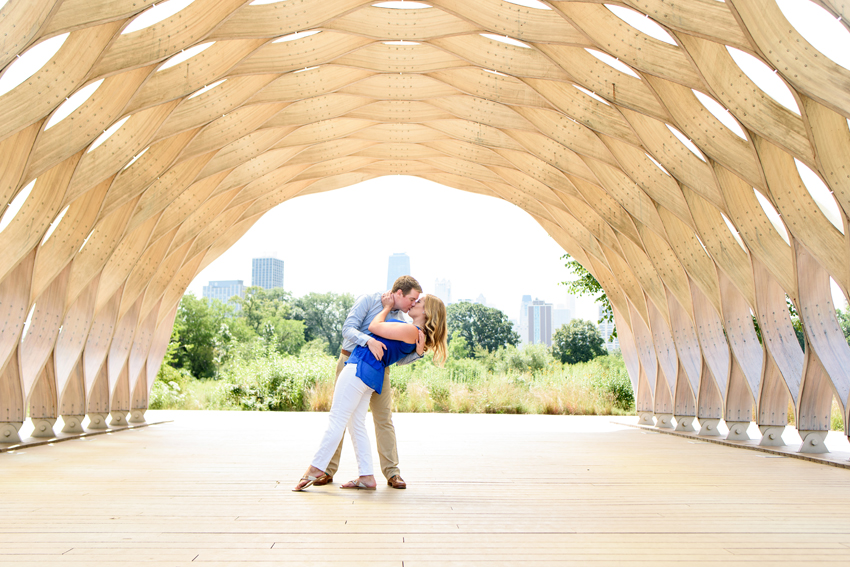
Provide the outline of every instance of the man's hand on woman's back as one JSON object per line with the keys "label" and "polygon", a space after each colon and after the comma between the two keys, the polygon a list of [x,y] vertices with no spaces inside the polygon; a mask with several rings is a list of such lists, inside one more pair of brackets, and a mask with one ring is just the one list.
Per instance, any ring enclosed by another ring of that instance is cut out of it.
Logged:
{"label": "man's hand on woman's back", "polygon": [[372,353],[375,356],[376,360],[381,360],[386,349],[386,345],[380,341],[374,338],[370,338],[366,345]]}

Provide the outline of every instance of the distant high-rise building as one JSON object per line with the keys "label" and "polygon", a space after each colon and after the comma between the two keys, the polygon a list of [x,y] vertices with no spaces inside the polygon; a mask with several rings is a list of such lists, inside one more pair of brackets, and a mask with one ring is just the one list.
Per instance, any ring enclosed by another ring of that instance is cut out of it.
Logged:
{"label": "distant high-rise building", "polygon": [[564,325],[569,323],[573,318],[573,312],[562,304],[560,304],[552,309],[552,330],[553,334]]}
{"label": "distant high-rise building", "polygon": [[225,281],[210,281],[208,286],[204,286],[202,294],[204,298],[213,299],[217,299],[227,304],[233,296],[238,296],[244,298],[245,294],[245,287],[242,280],[227,280]]}
{"label": "distant high-rise building", "polygon": [[479,296],[475,299],[474,303],[476,303],[486,307],[487,305],[485,296],[482,295],[484,294],[479,294]]}
{"label": "distant high-rise building", "polygon": [[[615,325],[613,322],[603,322],[598,324],[598,328],[602,337],[605,342],[604,346],[609,352],[620,348],[619,341],[616,337],[612,338],[611,335],[613,333]],[[599,306],[598,314],[600,319],[601,319],[603,311],[603,307]]]}
{"label": "distant high-rise building", "polygon": [[530,295],[523,295],[521,303],[519,325],[519,332],[522,344],[527,343],[528,329],[528,322],[527,307],[531,304],[532,300]]}
{"label": "distant high-rise building", "polygon": [[284,261],[274,258],[269,257],[267,258],[256,258],[252,259],[252,286],[258,286],[266,289],[279,288],[283,288],[284,278]]}
{"label": "distant high-rise building", "polygon": [[442,300],[445,305],[449,305],[452,301],[451,292],[451,281],[446,279],[435,279],[435,289],[434,294]]}
{"label": "distant high-rise building", "polygon": [[387,284],[386,289],[389,290],[392,288],[393,284],[398,277],[405,275],[410,275],[410,257],[405,253],[395,253],[389,257],[388,267]]}
{"label": "distant high-rise building", "polygon": [[575,304],[576,298],[571,295],[566,295],[566,301],[565,308],[569,310],[573,319],[576,313],[576,309]]}
{"label": "distant high-rise building", "polygon": [[531,304],[527,306],[527,319],[528,323],[527,340],[528,344],[545,344],[551,347],[552,327],[552,305],[540,300],[534,300]]}

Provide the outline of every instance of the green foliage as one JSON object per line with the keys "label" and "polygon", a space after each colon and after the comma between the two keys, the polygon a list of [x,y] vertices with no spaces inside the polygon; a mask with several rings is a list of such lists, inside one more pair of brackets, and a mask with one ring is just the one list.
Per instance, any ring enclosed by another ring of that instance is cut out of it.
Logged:
{"label": "green foliage", "polygon": [[327,342],[327,353],[333,355],[339,352],[343,340],[342,329],[345,319],[354,302],[353,296],[349,294],[337,294],[329,293],[310,293],[294,301],[293,318],[302,321],[305,326],[305,338],[308,342],[317,339],[322,339]]}
{"label": "green foliage", "polygon": [[260,335],[264,342],[272,349],[279,354],[297,355],[305,344],[305,329],[304,322],[300,321],[278,318],[273,318],[265,322],[260,329]]}
{"label": "green foliage", "polygon": [[471,346],[473,355],[479,348],[491,352],[507,345],[516,345],[520,339],[519,335],[515,332],[507,316],[500,310],[473,303],[463,302],[449,305],[447,309],[447,319],[448,333],[450,337],[449,348],[457,336],[465,341],[467,357]]}
{"label": "green foliage", "polygon": [[200,378],[212,378],[219,364],[226,360],[231,343],[231,337],[227,323],[233,313],[233,308],[216,300],[210,301],[197,298],[192,294],[187,294],[182,299],[178,309],[172,341],[176,338],[177,345],[173,353],[175,367],[186,369],[194,376]]}
{"label": "green foliage", "polygon": [[235,359],[222,369],[220,382],[225,405],[235,409],[269,411],[303,411],[309,409],[307,393],[317,382],[332,378],[335,368],[334,358],[321,353],[311,352],[301,356],[284,356],[275,352],[268,354],[260,350],[246,352],[240,357]]}
{"label": "green foliage", "polygon": [[564,325],[556,331],[552,338],[552,355],[561,362],[567,364],[572,364],[588,361],[605,354],[604,341],[595,325],[588,321],[575,319],[568,324]]}
{"label": "green foliage", "polygon": [[[395,411],[418,412],[593,414],[628,413],[633,405],[632,388],[620,355],[598,357],[587,364],[563,365],[553,360],[544,345],[530,345],[521,349],[509,345],[480,358],[449,359],[444,367],[435,367],[431,353],[412,364],[394,367],[391,372]],[[258,340],[233,350],[230,359],[221,371],[219,380],[193,380],[187,371],[166,370],[154,385],[150,406],[162,409],[276,410],[328,410],[336,365],[336,358],[306,347],[299,356],[287,356],[268,352],[267,346]]]}
{"label": "green foliage", "polygon": [[436,367],[428,356],[412,364],[392,368],[390,379],[394,389],[397,410],[419,412],[442,411],[469,413],[509,413],[602,414],[633,411],[634,399],[631,383],[620,354],[601,356],[587,363],[566,366],[554,360],[545,345],[527,345],[521,349],[511,346],[503,347],[481,358],[449,359],[444,368]]}
{"label": "green foliage", "polygon": [[544,344],[524,345],[521,349],[511,345],[500,349],[478,359],[488,371],[496,374],[527,373],[534,373],[539,372],[550,366],[554,361],[549,349]]}
{"label": "green foliage", "polygon": [[[560,258],[566,261],[565,267],[567,267],[573,275],[577,276],[577,280],[561,282],[561,285],[567,286],[568,293],[579,296],[596,296],[596,302],[602,306],[602,311],[598,323],[609,322],[614,322],[613,310],[610,302],[601,285],[589,271],[577,261],[568,254],[565,254]],[[610,338],[616,338],[618,333],[615,326]]]}
{"label": "green foliage", "polygon": [[[293,319],[295,309],[292,304],[291,294],[280,288],[268,290],[258,287],[249,287],[244,298],[234,297],[231,301],[236,306],[215,300],[200,299],[191,294],[185,295],[180,304],[167,354],[162,365],[185,370],[191,375],[198,379],[217,378],[220,370],[236,352],[243,353],[260,345],[265,353],[298,354],[305,343],[305,322]],[[164,385],[169,380],[160,380]]]}
{"label": "green foliage", "polygon": [[191,375],[187,369],[178,369],[168,364],[163,364],[157,374],[157,378],[152,386],[149,401],[149,409],[170,409],[183,408],[187,400],[187,393],[190,383],[193,379]]}
{"label": "green foliage", "polygon": [[261,335],[263,326],[270,321],[292,319],[292,296],[282,288],[265,289],[257,286],[253,286],[246,289],[244,298],[234,297],[234,302],[240,306],[238,317],[244,320],[245,324],[254,331],[255,335]]}
{"label": "green foliage", "polygon": [[456,360],[466,358],[470,356],[470,349],[467,340],[461,335],[459,330],[455,330],[452,334],[448,346],[448,356],[452,359]]}
{"label": "green foliage", "polygon": [[593,371],[589,372],[595,387],[605,392],[611,396],[616,407],[626,410],[634,407],[634,394],[627,370],[622,362],[622,357],[609,355],[607,356],[600,356],[587,363]]}

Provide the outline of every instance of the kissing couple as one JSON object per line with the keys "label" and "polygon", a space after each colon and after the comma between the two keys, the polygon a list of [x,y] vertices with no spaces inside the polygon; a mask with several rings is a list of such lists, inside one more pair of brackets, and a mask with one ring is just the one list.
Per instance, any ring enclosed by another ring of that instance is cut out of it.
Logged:
{"label": "kissing couple", "polygon": [[422,357],[425,352],[433,351],[435,363],[442,365],[447,357],[447,336],[446,307],[437,296],[423,295],[420,284],[411,276],[400,276],[389,291],[359,297],[350,311],[343,326],[343,344],[336,371],[337,375],[332,405],[326,430],[311,464],[293,491],[301,491],[312,485],[319,486],[331,483],[338,467],[344,432],[348,428],[358,466],[358,478],[340,486],[344,489],[376,490],[377,484],[373,471],[371,448],[365,424],[367,409],[372,408],[382,472],[392,488],[407,488],[398,470],[398,455],[391,410],[392,396],[389,380],[389,368],[394,364],[406,364]]}

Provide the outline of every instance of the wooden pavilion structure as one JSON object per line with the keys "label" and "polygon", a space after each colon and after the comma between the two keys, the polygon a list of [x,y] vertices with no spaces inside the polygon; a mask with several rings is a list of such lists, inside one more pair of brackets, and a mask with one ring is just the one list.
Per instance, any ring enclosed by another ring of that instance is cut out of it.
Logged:
{"label": "wooden pavilion structure", "polygon": [[[243,235],[264,213],[286,200],[387,175],[411,175],[510,202],[532,215],[551,236],[597,278],[610,298],[642,422],[713,434],[724,419],[733,439],[757,421],[765,444],[781,444],[790,401],[806,451],[821,451],[834,398],[848,419],[850,352],[833,310],[831,281],[846,295],[850,286],[850,73],[804,40],[773,0],[628,0],[544,1],[534,8],[499,0],[429,0],[412,8],[366,0],[196,0],[163,20],[134,31],[131,25],[155,0],[9,0],[0,9],[2,72],[44,41],[62,42],[55,54],[29,78],[0,97],[0,207],[18,200],[19,208],[4,215],[0,241],[0,442],[12,442],[28,414],[38,435],[51,436],[58,415],[68,431],[112,423],[143,420],[150,388],[165,352],[179,300],[194,277]],[[778,103],[735,64],[734,52],[756,57],[786,85],[797,108]],[[807,168],[828,187],[837,215],[827,216],[800,176]],[[631,26],[611,6],[638,11],[663,32],[661,40]],[[805,334],[805,351],[799,346],[785,301],[797,307]],[[848,16],[847,0],[815,0],[834,16]]]}

